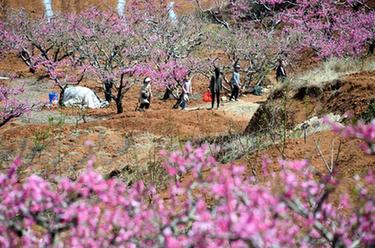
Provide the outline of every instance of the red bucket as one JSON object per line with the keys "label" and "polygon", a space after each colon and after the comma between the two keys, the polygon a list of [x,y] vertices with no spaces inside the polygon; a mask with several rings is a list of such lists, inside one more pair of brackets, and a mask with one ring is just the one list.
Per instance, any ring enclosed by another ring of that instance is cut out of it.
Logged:
{"label": "red bucket", "polygon": [[203,101],[206,102],[211,102],[212,100],[211,92],[209,91],[208,91],[204,93],[203,96]]}

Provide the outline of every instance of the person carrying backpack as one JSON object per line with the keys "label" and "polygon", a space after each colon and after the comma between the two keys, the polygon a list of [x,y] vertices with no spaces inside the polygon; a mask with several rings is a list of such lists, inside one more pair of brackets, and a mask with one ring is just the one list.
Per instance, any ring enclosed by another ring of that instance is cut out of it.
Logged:
{"label": "person carrying backpack", "polygon": [[152,95],[151,86],[151,78],[147,77],[144,80],[143,84],[140,91],[139,101],[140,105],[138,109],[138,111],[143,112],[150,107],[151,99]]}
{"label": "person carrying backpack", "polygon": [[210,90],[212,98],[212,103],[211,101],[212,106],[211,109],[215,108],[214,107],[215,99],[216,97],[217,105],[217,109],[219,108],[220,104],[220,94],[222,90],[222,79],[220,69],[217,67],[215,67],[214,74],[211,78],[209,87],[208,87]]}

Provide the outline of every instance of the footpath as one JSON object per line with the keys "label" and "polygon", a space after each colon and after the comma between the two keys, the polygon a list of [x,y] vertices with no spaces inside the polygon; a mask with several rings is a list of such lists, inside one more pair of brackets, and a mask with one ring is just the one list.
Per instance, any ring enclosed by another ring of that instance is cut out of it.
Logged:
{"label": "footpath", "polygon": [[[267,91],[263,96],[247,95],[243,96],[237,101],[222,101],[219,109],[216,109],[216,102],[215,104],[215,108],[211,110],[214,111],[218,114],[227,117],[229,117],[234,120],[243,120],[250,121],[253,116],[256,112],[262,103],[263,103],[267,100],[268,94]],[[193,111],[206,110],[211,109],[211,103],[207,103],[192,107],[186,108],[186,111]]]}

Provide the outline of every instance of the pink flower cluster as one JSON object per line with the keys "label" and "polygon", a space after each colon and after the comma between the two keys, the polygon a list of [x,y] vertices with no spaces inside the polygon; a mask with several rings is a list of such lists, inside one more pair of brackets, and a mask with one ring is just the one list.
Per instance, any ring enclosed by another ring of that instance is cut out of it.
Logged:
{"label": "pink flower cluster", "polygon": [[318,1],[302,1],[297,1],[297,8],[290,9],[281,14],[281,18],[295,29],[299,30],[304,35],[303,47],[311,48],[317,51],[320,58],[350,56],[356,56],[364,54],[367,48],[369,41],[374,40],[375,36],[373,30],[375,23],[375,12],[366,10],[362,8],[355,12],[350,5],[339,5],[334,1],[326,1],[322,3]]}
{"label": "pink flower cluster", "polygon": [[277,173],[268,171],[266,164],[263,169],[267,174],[267,181],[265,185],[256,185],[252,179],[247,177],[245,167],[233,165],[220,165],[209,155],[212,148],[205,146],[195,149],[188,145],[182,151],[163,154],[167,157],[164,165],[169,174],[183,176],[178,180],[171,180],[168,193],[160,195],[154,189],[138,183],[130,187],[115,179],[106,180],[92,169],[94,158],[90,160],[88,168],[76,181],[61,179],[52,184],[35,175],[28,177],[21,181],[17,177],[17,169],[22,163],[20,159],[16,159],[7,174],[0,174],[0,243],[2,247],[24,246],[28,247],[41,246],[64,247],[247,247],[336,247],[365,246],[375,243],[375,209],[374,198],[368,189],[375,179],[373,173],[369,173],[364,181],[358,180],[357,205],[351,205],[349,198],[344,194],[338,206],[333,204],[329,199],[338,183],[333,177],[317,178],[312,167],[305,161],[281,162],[282,170]]}
{"label": "pink flower cluster", "polygon": [[277,0],[255,0],[253,1],[241,0],[235,2],[232,13],[235,18],[247,16],[252,18],[244,24],[253,23],[253,14],[259,12],[258,8],[254,10],[254,6],[263,6],[263,13],[256,14],[255,22],[263,18],[271,18],[274,23],[280,23],[280,19],[285,24],[283,28],[287,32],[300,34],[301,38],[298,48],[303,49],[311,49],[321,58],[351,56],[358,56],[365,53],[369,44],[374,41],[375,37],[374,29],[375,25],[375,11],[366,7],[366,1],[336,1],[332,0],[326,1],[299,0],[295,1]]}
{"label": "pink flower cluster", "polygon": [[347,138],[357,138],[363,141],[362,148],[367,154],[375,154],[375,119],[371,121],[368,125],[362,122],[352,125],[344,126],[338,123],[333,122],[331,121],[327,118],[325,118],[325,123],[329,124],[334,132],[339,134]]}

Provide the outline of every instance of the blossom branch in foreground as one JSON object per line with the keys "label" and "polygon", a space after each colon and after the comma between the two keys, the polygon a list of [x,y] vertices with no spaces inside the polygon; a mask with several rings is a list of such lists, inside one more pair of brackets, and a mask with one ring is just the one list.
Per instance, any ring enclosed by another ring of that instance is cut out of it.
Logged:
{"label": "blossom branch in foreground", "polygon": [[375,242],[373,217],[375,213],[374,198],[368,188],[375,179],[373,172],[367,175],[364,182],[358,181],[357,206],[351,205],[349,200],[344,194],[338,208],[328,200],[338,183],[331,179],[317,178],[312,168],[306,161],[282,162],[282,170],[278,173],[271,173],[266,186],[256,185],[247,178],[244,166],[220,165],[210,155],[209,147],[205,146],[195,149],[188,144],[182,151],[165,154],[166,158],[165,166],[170,175],[184,175],[183,181],[171,179],[169,192],[161,198],[154,189],[138,183],[130,187],[115,179],[106,180],[92,169],[94,159],[90,159],[88,169],[75,181],[65,179],[59,180],[56,186],[34,175],[19,181],[16,172],[21,163],[19,159],[15,160],[8,173],[0,175],[0,242],[2,247],[26,246],[79,247],[85,246],[96,247],[246,247],[309,247],[366,246]]}
{"label": "blossom branch in foreground", "polygon": [[325,118],[325,123],[331,125],[333,131],[343,136],[343,137],[352,138],[356,138],[360,139],[364,142],[362,146],[362,148],[367,154],[371,154],[374,155],[375,153],[375,119],[373,120],[368,124],[367,124],[360,122],[356,124],[347,126],[344,126],[339,123],[333,122],[327,118]]}

